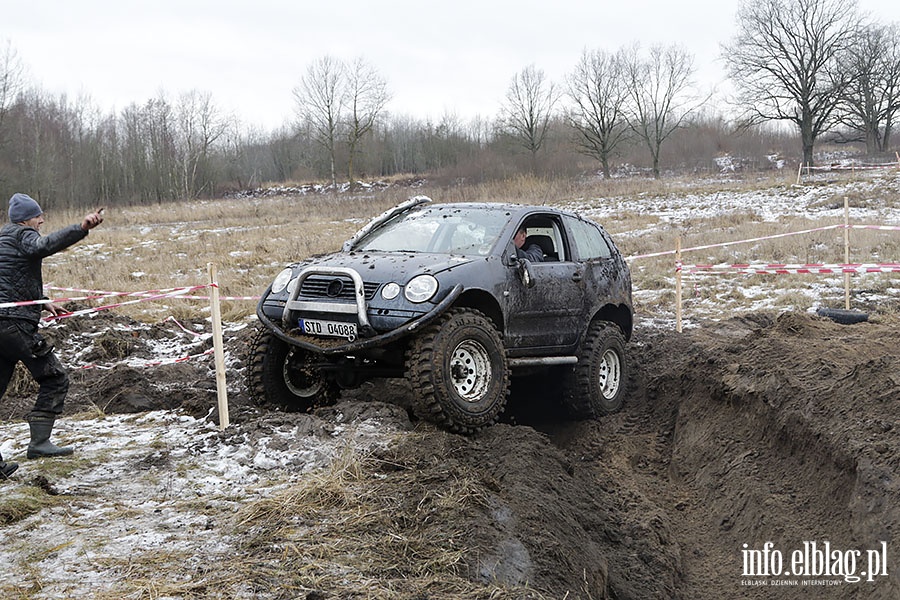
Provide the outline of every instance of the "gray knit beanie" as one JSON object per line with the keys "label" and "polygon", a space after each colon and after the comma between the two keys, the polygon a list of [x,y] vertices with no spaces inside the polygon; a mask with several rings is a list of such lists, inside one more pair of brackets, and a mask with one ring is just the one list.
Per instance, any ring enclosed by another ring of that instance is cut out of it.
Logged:
{"label": "gray knit beanie", "polygon": [[22,193],[16,193],[10,198],[9,205],[9,218],[11,223],[20,223],[39,216],[44,213],[38,203],[29,196]]}

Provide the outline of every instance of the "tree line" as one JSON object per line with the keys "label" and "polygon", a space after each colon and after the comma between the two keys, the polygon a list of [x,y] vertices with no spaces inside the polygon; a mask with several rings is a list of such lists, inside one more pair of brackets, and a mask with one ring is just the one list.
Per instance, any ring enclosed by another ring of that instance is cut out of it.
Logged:
{"label": "tree line", "polygon": [[7,195],[22,190],[62,208],[90,203],[150,203],[215,196],[277,182],[326,181],[331,189],[364,178],[423,175],[448,181],[477,181],[526,173],[538,176],[577,176],[592,172],[608,178],[626,171],[660,177],[665,170],[709,172],[722,154],[740,157],[756,169],[774,165],[773,156],[795,156],[801,164],[812,164],[817,141],[863,145],[870,157],[888,152],[900,98],[900,30],[896,24],[885,25],[861,15],[854,0],[744,0],[736,16],[738,34],[722,45],[722,55],[736,92],[730,105],[715,105],[695,86],[694,56],[677,44],[585,50],[562,82],[551,82],[536,65],[528,65],[512,77],[498,115],[464,121],[449,112],[434,120],[389,113],[390,83],[363,57],[347,62],[328,55],[311,62],[293,90],[295,111],[277,131],[249,130],[219,109],[210,93],[194,90],[131,104],[117,114],[104,114],[87,99],[48,95],[27,83],[21,58],[9,42],[0,52],[0,189]]}

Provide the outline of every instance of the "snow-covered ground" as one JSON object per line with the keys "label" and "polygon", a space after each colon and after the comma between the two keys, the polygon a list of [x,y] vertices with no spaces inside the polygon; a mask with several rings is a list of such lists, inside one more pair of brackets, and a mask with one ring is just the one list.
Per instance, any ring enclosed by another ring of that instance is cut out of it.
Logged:
{"label": "snow-covered ground", "polygon": [[[809,177],[802,184],[746,191],[739,190],[695,192],[681,190],[663,195],[644,195],[574,201],[565,207],[604,223],[626,214],[651,216],[658,221],[639,230],[616,231],[615,238],[622,240],[659,235],[663,229],[674,242],[682,225],[730,215],[752,215],[755,222],[776,223],[793,218],[807,220],[811,229],[821,224],[842,224],[845,215],[844,198],[852,199],[847,215],[852,226],[900,226],[900,210],[894,200],[900,193],[900,172],[892,170],[865,172],[852,177],[845,175],[835,181],[833,175]],[[686,268],[683,272],[684,327],[692,327],[697,319],[728,317],[740,311],[771,309],[815,311],[821,307],[842,308],[844,304],[844,283],[842,274],[793,275],[788,285],[783,284],[784,276],[718,272],[691,272]],[[660,289],[635,286],[634,295],[638,320],[646,324],[668,328],[674,326],[675,312],[674,298],[675,282],[674,255],[668,255],[673,267],[667,286]],[[854,275],[852,286],[853,307],[865,310],[888,301],[896,305],[900,284],[893,273]],[[732,243],[734,249],[749,249],[728,231],[705,231],[709,244]],[[685,265],[710,263],[713,259],[709,252],[686,251],[682,258]],[[858,253],[851,255],[851,262],[900,263],[900,256],[862,256]],[[829,239],[834,254],[841,254],[843,231],[835,229]],[[647,260],[638,256],[628,258],[637,282]],[[804,257],[780,258],[761,262],[784,263],[805,263]],[[898,236],[900,231],[884,231],[879,235]]]}
{"label": "snow-covered ground", "polygon": [[[325,467],[351,447],[355,451],[387,442],[392,427],[371,417],[344,425],[324,422],[309,415],[296,415],[292,422],[255,431],[221,431],[214,423],[167,410],[139,414],[64,418],[59,421],[53,438],[78,449],[72,458],[25,461],[12,481],[2,482],[3,503],[25,500],[39,488],[50,495],[49,507],[0,528],[1,598],[93,598],[102,593],[108,597],[165,598],[141,593],[142,584],[122,585],[123,578],[184,577],[204,573],[205,563],[232,559],[241,552],[230,534],[235,513],[246,503],[279,493],[315,469]],[[0,448],[5,457],[23,458],[28,437],[25,423],[1,423]],[[241,589],[223,590],[223,597],[242,597]],[[157,574],[145,572],[148,564],[159,570]]]}

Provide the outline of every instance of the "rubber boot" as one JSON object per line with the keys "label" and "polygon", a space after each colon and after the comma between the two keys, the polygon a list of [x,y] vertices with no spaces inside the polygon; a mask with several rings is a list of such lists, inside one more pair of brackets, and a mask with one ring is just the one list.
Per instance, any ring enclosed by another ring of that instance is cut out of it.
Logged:
{"label": "rubber boot", "polygon": [[2,455],[0,455],[0,480],[4,480],[9,478],[18,468],[18,463],[14,462],[7,462],[2,460]]}
{"label": "rubber boot", "polygon": [[29,422],[31,436],[31,440],[27,449],[27,458],[31,459],[45,457],[53,457],[70,455],[74,452],[74,448],[66,446],[64,447],[57,446],[51,442],[49,440],[55,421],[53,418],[42,418],[32,418]]}

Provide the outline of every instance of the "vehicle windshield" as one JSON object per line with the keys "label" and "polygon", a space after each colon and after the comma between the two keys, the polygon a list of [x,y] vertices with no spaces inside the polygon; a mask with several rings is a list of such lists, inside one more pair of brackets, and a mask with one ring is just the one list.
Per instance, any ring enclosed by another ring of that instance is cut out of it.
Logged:
{"label": "vehicle windshield", "polygon": [[509,215],[506,211],[484,208],[443,207],[438,205],[407,212],[377,228],[361,239],[354,247],[354,251],[413,252],[448,254],[475,254],[484,256],[491,252],[503,227],[508,221]]}

